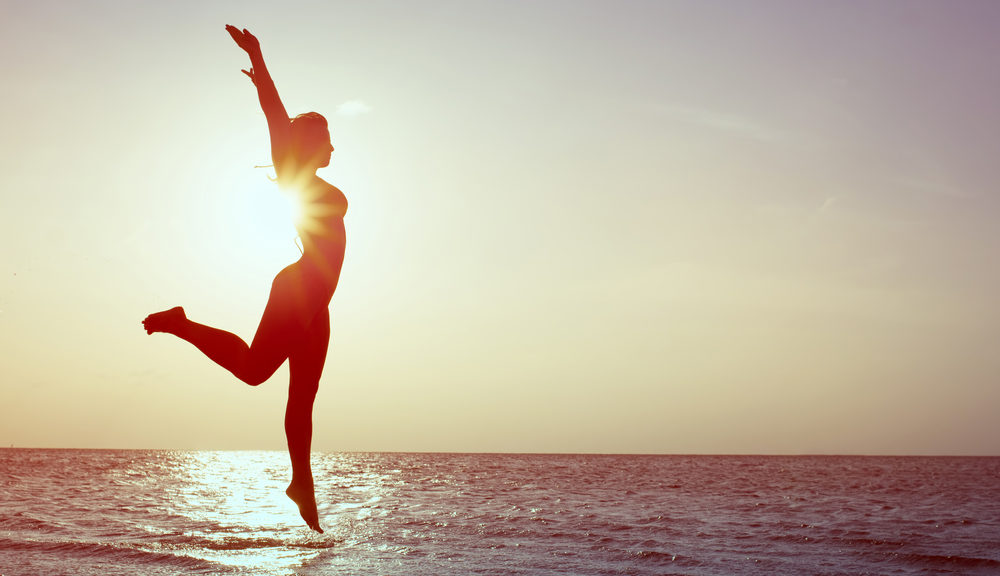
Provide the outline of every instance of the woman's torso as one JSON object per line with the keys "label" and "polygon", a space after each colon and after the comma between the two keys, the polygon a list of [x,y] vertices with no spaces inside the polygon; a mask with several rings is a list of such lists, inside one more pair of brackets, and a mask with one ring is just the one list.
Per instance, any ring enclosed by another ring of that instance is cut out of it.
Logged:
{"label": "woman's torso", "polygon": [[299,262],[315,275],[315,280],[322,283],[331,296],[338,281],[344,258],[346,243],[346,233],[344,223],[344,215],[347,209],[347,199],[340,190],[317,177],[300,191],[302,207],[302,213],[296,227],[303,246]]}

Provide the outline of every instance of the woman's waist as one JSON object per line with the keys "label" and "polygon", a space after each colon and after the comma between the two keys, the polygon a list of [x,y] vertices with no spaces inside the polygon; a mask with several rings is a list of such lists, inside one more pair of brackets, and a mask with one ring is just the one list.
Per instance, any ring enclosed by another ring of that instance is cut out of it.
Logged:
{"label": "woman's waist", "polygon": [[325,238],[313,236],[305,236],[301,237],[302,245],[302,254],[300,261],[307,264],[321,265],[325,267],[333,266],[339,268],[343,262],[346,246],[344,241],[332,238]]}
{"label": "woman's waist", "polygon": [[276,283],[282,277],[304,288],[310,287],[332,294],[338,284],[344,258],[323,254],[319,254],[306,250],[297,261],[284,268],[275,279]]}
{"label": "woman's waist", "polygon": [[307,234],[299,236],[302,244],[302,250],[304,255],[329,259],[342,259],[346,248],[346,243],[343,238]]}

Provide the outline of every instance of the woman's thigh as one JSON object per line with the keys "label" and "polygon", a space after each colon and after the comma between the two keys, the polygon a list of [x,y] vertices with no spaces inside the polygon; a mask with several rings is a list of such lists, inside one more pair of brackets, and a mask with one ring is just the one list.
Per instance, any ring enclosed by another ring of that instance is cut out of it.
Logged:
{"label": "woman's thigh", "polygon": [[299,344],[289,353],[290,383],[289,394],[290,398],[297,398],[311,402],[316,393],[321,375],[324,367],[330,340],[330,329],[329,310],[324,307],[314,318],[303,334]]}
{"label": "woman's thigh", "polygon": [[[260,322],[250,347],[251,359],[257,369],[272,373],[301,346],[308,345],[306,341],[313,339],[309,334],[315,319],[321,312],[327,310],[328,302],[321,289],[298,262],[285,268],[277,275],[272,283],[271,291]],[[328,337],[329,324],[328,317],[325,323]]]}

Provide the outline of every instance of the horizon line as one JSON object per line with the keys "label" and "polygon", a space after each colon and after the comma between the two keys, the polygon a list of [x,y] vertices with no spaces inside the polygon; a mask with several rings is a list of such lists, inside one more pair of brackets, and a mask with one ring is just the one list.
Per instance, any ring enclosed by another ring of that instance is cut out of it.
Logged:
{"label": "horizon line", "polygon": [[[698,457],[854,457],[877,458],[1000,458],[1000,454],[971,453],[967,454],[929,453],[896,454],[886,453],[780,453],[724,453],[707,452],[703,453],[685,452],[670,453],[666,452],[538,452],[492,451],[473,452],[467,451],[377,450],[335,450],[331,451],[313,450],[314,454],[402,454],[425,455],[486,455],[509,456],[605,456]],[[8,446],[0,446],[0,450],[44,450],[103,451],[166,452],[285,452],[281,449],[234,448],[118,448],[96,447],[85,448],[73,447]]]}

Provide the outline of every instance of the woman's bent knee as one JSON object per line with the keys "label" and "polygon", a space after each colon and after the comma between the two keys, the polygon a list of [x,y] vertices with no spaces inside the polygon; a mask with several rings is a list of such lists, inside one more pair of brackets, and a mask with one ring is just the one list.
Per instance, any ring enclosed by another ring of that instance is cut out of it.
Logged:
{"label": "woman's bent knee", "polygon": [[242,380],[250,386],[254,387],[258,386],[268,379],[265,377],[256,377],[252,378],[246,378]]}
{"label": "woman's bent knee", "polygon": [[277,368],[268,370],[264,368],[250,366],[238,371],[234,371],[235,376],[247,385],[256,387],[268,380]]}

